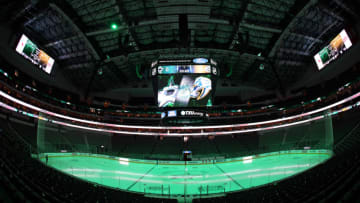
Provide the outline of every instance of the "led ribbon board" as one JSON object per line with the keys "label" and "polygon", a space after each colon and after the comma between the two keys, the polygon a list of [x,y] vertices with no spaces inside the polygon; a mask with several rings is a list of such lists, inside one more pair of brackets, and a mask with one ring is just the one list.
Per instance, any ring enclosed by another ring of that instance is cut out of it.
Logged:
{"label": "led ribbon board", "polygon": [[[195,133],[171,133],[149,132],[136,132],[120,130],[115,130],[98,128],[82,126],[54,120],[45,118],[40,116],[22,111],[1,102],[0,101],[0,106],[9,110],[20,113],[27,116],[47,121],[56,124],[64,126],[76,128],[93,131],[102,132],[121,134],[132,135],[149,135],[154,136],[158,135],[169,136],[196,136],[219,135],[224,135],[244,133],[269,130],[286,127],[293,126],[306,123],[313,121],[319,120],[325,118],[325,115],[323,115],[308,119],[291,123],[278,125],[267,127],[261,127],[250,129],[239,130],[227,131],[207,132]],[[342,110],[327,114],[326,116],[331,116],[340,112],[344,112],[343,108]],[[346,110],[353,109],[349,107]],[[359,106],[360,102],[355,105]]]}
{"label": "led ribbon board", "polygon": [[200,74],[210,74],[211,72],[211,70],[210,65],[159,65],[158,68],[158,73],[159,75],[174,74],[181,73]]}
{"label": "led ribbon board", "polygon": [[208,59],[204,58],[195,58],[194,60],[193,58],[193,63],[200,64],[208,63]]}
{"label": "led ribbon board", "polygon": [[[292,116],[271,120],[249,123],[237,124],[225,125],[203,126],[152,126],[127,125],[123,125],[107,123],[76,118],[60,114],[45,110],[27,103],[15,98],[0,90],[0,96],[1,96],[13,102],[39,112],[52,116],[67,120],[96,125],[103,126],[120,128],[141,129],[165,129],[169,130],[176,129],[206,129],[229,128],[253,126],[274,123],[299,118],[312,115],[332,108],[350,101],[360,97],[360,92],[357,93],[342,100],[327,106],[308,112]],[[333,112],[328,114],[330,116],[342,112],[346,111],[351,109],[353,107],[346,107],[338,111]],[[354,105],[360,106],[360,101]],[[16,109],[12,107],[8,108]],[[188,134],[192,136],[192,133]],[[8,106],[9,105],[3,104],[4,105]],[[302,120],[298,122],[303,122]],[[284,125],[289,125],[288,123]],[[270,126],[266,128],[271,128]]]}

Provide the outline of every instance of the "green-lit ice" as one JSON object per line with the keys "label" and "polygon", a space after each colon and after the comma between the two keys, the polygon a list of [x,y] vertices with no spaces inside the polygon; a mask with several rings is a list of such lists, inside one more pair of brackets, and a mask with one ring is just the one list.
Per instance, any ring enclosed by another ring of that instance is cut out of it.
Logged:
{"label": "green-lit ice", "polygon": [[[320,163],[325,161],[331,157],[331,153],[315,153],[311,151],[285,154],[268,156],[247,161],[242,160],[222,163],[191,165],[186,165],[179,161],[177,165],[169,164],[137,163],[112,159],[101,158],[85,156],[66,156],[53,154],[49,155],[48,165],[53,167],[66,173],[88,181],[119,189],[150,194],[154,194],[170,196],[187,195],[200,195],[205,196],[208,194],[221,193],[246,189],[275,181],[280,180],[304,171]],[[41,161],[46,161],[42,157]]]}

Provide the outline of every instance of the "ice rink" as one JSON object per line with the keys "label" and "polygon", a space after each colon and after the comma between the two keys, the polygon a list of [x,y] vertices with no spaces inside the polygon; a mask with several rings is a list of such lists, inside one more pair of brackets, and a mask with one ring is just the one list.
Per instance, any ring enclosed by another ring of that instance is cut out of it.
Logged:
{"label": "ice rink", "polygon": [[[119,189],[150,194],[154,194],[170,196],[187,195],[200,195],[205,196],[209,194],[221,193],[246,189],[280,180],[304,171],[330,158],[332,153],[321,153],[310,151],[305,152],[273,154],[269,156],[255,157],[251,159],[225,160],[220,163],[196,164],[189,164],[185,165],[183,161],[167,163],[162,162],[158,163],[143,163],[126,159],[116,158],[107,158],[70,154],[66,155],[60,154],[49,154],[48,165],[70,175],[72,175],[84,180]],[[44,158],[40,159],[45,162]]]}

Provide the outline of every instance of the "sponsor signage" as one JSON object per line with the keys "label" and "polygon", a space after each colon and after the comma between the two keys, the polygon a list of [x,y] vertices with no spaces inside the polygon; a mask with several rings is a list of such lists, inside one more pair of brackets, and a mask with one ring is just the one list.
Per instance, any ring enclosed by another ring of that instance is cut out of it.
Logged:
{"label": "sponsor signage", "polygon": [[194,60],[193,58],[193,63],[200,64],[208,63],[208,59],[204,58],[195,58]]}
{"label": "sponsor signage", "polygon": [[177,111],[175,110],[171,111],[168,111],[168,117],[176,117],[177,115]]}
{"label": "sponsor signage", "polygon": [[166,118],[170,118],[193,117],[204,117],[209,115],[204,112],[191,110],[169,110],[171,111],[163,112],[161,114],[161,119]]}
{"label": "sponsor signage", "polygon": [[184,116],[197,117],[202,117],[206,115],[204,114],[206,113],[197,111],[189,110],[183,110],[180,112],[180,116]]}

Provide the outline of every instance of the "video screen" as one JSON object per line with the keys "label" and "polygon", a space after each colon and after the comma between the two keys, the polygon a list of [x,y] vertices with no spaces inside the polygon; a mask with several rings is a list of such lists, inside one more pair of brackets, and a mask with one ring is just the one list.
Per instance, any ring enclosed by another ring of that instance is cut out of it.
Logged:
{"label": "video screen", "polygon": [[53,58],[52,58],[43,51],[38,48],[35,44],[24,35],[23,34],[19,41],[16,48],[16,52],[17,52],[22,55],[27,59],[31,61],[33,64],[38,65],[40,69],[41,69],[47,73],[50,74],[55,61],[54,60]]}
{"label": "video screen", "polygon": [[180,75],[162,75],[158,76],[158,94],[157,98],[158,102],[158,107],[198,107],[211,106],[212,104],[211,97],[212,89],[212,83],[210,75]]}
{"label": "video screen", "polygon": [[328,65],[331,61],[335,60],[338,56],[342,54],[353,45],[348,35],[345,30],[342,30],[340,34],[339,34],[330,42],[328,46],[324,47],[321,51],[314,56],[315,61],[319,70],[323,69],[326,65]]}

